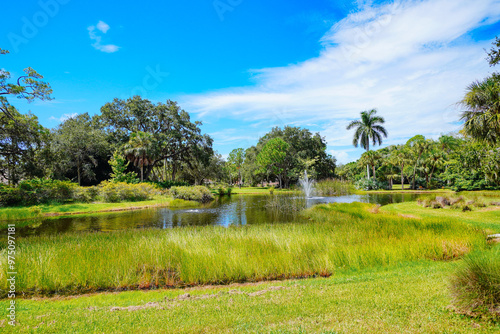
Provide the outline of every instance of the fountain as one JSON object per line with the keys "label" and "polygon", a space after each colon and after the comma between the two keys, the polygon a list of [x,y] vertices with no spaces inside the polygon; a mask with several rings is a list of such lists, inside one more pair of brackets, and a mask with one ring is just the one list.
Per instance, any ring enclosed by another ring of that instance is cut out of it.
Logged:
{"label": "fountain", "polygon": [[307,173],[307,171],[304,171],[304,177],[303,179],[299,179],[299,182],[306,197],[306,198],[310,198],[312,195],[314,191],[314,185],[315,181],[313,179],[309,180]]}

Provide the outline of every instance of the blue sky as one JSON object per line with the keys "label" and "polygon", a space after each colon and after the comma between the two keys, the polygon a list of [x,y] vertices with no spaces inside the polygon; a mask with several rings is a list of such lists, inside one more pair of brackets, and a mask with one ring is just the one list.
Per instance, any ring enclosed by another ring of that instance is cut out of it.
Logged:
{"label": "blue sky", "polygon": [[383,145],[400,143],[416,134],[432,137],[459,129],[459,110],[456,106],[469,82],[482,78],[492,71],[485,62],[485,50],[500,31],[500,1],[487,0],[377,1],[286,1],[236,0],[115,2],[66,0],[9,2],[3,5],[2,33],[0,37],[0,47],[12,51],[1,59],[0,67],[16,75],[29,65],[39,71],[53,87],[55,101],[27,103],[11,101],[22,112],[32,111],[46,127],[54,127],[71,115],[86,112],[96,115],[102,105],[116,97],[125,98],[138,94],[155,102],[174,99],[197,120],[203,121],[203,131],[213,136],[215,149],[225,156],[234,148],[250,146],[274,126],[294,125],[320,132],[327,139],[329,151],[343,163],[356,159],[362,152],[351,145],[352,132],[345,130],[347,122],[358,117],[360,111],[375,108],[386,118],[389,137]]}

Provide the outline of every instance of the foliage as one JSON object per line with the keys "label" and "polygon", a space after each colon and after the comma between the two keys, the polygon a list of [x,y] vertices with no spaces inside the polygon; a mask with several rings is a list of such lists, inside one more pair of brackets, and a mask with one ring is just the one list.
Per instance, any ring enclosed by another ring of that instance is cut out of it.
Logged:
{"label": "foliage", "polygon": [[277,176],[279,180],[280,188],[283,186],[282,182],[284,177],[287,173],[289,166],[286,159],[289,152],[290,145],[282,139],[278,137],[272,139],[267,142],[259,153],[257,157],[257,162],[261,168],[261,170],[266,172],[271,173]]}
{"label": "foliage", "polygon": [[209,202],[214,199],[213,195],[207,187],[203,186],[194,186],[190,187],[172,187],[170,190],[173,197],[177,199],[196,201],[203,203]]}
{"label": "foliage", "polygon": [[135,166],[140,168],[140,181],[143,182],[144,180],[144,175],[143,171],[145,166],[147,167],[153,163],[153,138],[152,134],[145,132],[140,131],[132,133],[128,142],[124,147],[125,154],[128,160],[132,162]]}
{"label": "foliage", "polygon": [[189,164],[193,157],[212,155],[212,139],[207,135],[202,135],[200,127],[202,122],[191,122],[189,114],[181,108],[176,102],[169,100],[164,103],[154,104],[147,99],[143,99],[139,96],[135,96],[126,100],[115,99],[110,103],[105,104],[101,109],[101,115],[96,117],[97,121],[101,123],[108,133],[110,138],[119,146],[129,142],[132,133],[143,132],[152,136],[151,141],[150,160],[144,171],[144,179],[148,179],[155,166],[160,163],[167,161],[172,169],[172,180],[175,180],[176,171],[181,163]]}
{"label": "foliage", "polygon": [[177,181],[165,180],[167,181],[155,182],[149,182],[152,184],[163,189],[169,189],[173,187],[184,187],[189,186],[191,185],[187,182],[183,181]]}
{"label": "foliage", "polygon": [[68,181],[63,181],[55,180],[34,178],[36,179],[24,180],[19,183],[17,187],[11,187],[3,185],[0,188],[0,205],[5,206],[32,205],[45,204],[55,202],[63,203],[72,199],[74,190],[76,189],[77,185]]}
{"label": "foliage", "polygon": [[353,141],[353,145],[357,148],[359,144],[364,150],[365,148],[368,152],[370,148],[370,141],[372,141],[373,145],[382,145],[382,136],[387,138],[387,131],[381,124],[385,123],[384,117],[376,116],[377,110],[373,109],[369,111],[361,111],[361,120],[352,121],[347,127],[347,130],[356,129],[354,134]]}
{"label": "foliage", "polygon": [[[41,80],[43,76],[37,73],[33,68],[29,67],[24,69],[24,74],[16,79],[14,84],[7,81],[11,78],[11,73],[4,69],[0,69],[0,111],[4,113],[4,115],[12,119],[16,118],[12,113],[12,109],[7,99],[8,95],[31,102],[36,99],[45,100],[51,100],[50,94],[53,92],[49,84]],[[8,50],[0,49],[0,55],[10,54]]]}
{"label": "foliage", "polygon": [[112,173],[109,175],[111,176],[110,181],[113,182],[138,183],[139,181],[135,173],[131,172],[127,172],[127,170],[129,163],[123,156],[119,151],[115,151],[111,158],[108,162],[112,169]]}
{"label": "foliage", "polygon": [[141,201],[151,199],[160,192],[153,185],[146,183],[132,184],[121,182],[115,182],[103,181],[98,187],[99,195],[104,202],[112,203],[126,201]]}
{"label": "foliage", "polygon": [[59,165],[62,170],[63,174],[67,174],[68,170],[72,168],[76,168],[77,183],[81,186],[83,178],[88,181],[95,179],[95,173],[94,169],[98,164],[98,156],[106,156],[110,148],[106,140],[104,132],[96,126],[89,115],[86,113],[69,118],[59,125],[53,134],[54,138],[53,151],[59,161]]}
{"label": "foliage", "polygon": [[90,203],[98,200],[100,194],[100,190],[99,187],[93,186],[89,186],[91,187],[75,187],[75,188],[72,195],[72,199],[77,202],[84,203]]}
{"label": "foliage", "polygon": [[460,103],[465,109],[462,113],[461,119],[465,121],[464,128],[464,132],[476,139],[484,141],[491,144],[495,144],[499,142],[500,130],[500,75],[494,75],[481,81],[476,81],[467,87],[466,95]]}
{"label": "foliage", "polygon": [[452,278],[452,290],[454,297],[454,303],[458,310],[469,315],[491,317],[500,319],[500,247],[497,246],[491,250],[473,253],[466,257],[461,265]]}
{"label": "foliage", "polygon": [[375,190],[388,189],[388,185],[384,182],[379,181],[373,178],[369,179],[361,178],[363,179],[361,179],[355,183],[355,187],[360,190],[366,190],[364,191]]}
{"label": "foliage", "polygon": [[36,116],[29,114],[25,115],[21,114],[13,107],[9,107],[9,116],[2,112],[0,115],[0,177],[9,182],[9,184],[14,185],[24,178],[41,177],[45,176],[50,159],[49,145],[50,143],[50,132],[39,124]]}

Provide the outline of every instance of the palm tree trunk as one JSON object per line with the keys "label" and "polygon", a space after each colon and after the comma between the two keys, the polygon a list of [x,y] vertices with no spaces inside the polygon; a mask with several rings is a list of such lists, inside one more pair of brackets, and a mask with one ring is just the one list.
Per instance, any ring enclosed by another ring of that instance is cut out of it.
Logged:
{"label": "palm tree trunk", "polygon": [[367,163],[367,179],[370,180],[369,166]]}
{"label": "palm tree trunk", "polygon": [[403,169],[404,171],[404,165],[402,165],[401,168],[401,185],[403,191],[404,189],[404,174]]}

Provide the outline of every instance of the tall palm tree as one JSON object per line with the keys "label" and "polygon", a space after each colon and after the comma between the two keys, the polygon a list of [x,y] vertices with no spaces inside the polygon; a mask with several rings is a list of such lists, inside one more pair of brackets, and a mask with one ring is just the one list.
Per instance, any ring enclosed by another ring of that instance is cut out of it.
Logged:
{"label": "tall palm tree", "polygon": [[144,166],[149,166],[152,162],[151,156],[153,139],[151,134],[140,131],[132,134],[128,143],[124,147],[127,158],[129,160],[137,167],[140,167],[141,173],[141,183],[144,179]]}
{"label": "tall palm tree", "polygon": [[461,119],[465,121],[464,128],[465,133],[475,138],[491,144],[494,144],[500,141],[500,75],[494,75],[481,81],[477,81],[471,84],[467,89],[466,95],[459,104],[467,109],[462,112]]}
{"label": "tall palm tree", "polygon": [[[361,111],[361,120],[352,121],[347,127],[347,130],[356,129],[353,139],[353,145],[357,148],[359,144],[363,148],[368,152],[370,149],[370,140],[374,146],[382,144],[382,136],[387,138],[387,132],[385,128],[379,124],[384,124],[385,122],[384,118],[380,116],[376,116],[377,110],[373,109],[369,111]],[[369,169],[369,165],[367,165],[367,175],[368,179],[370,178]]]}

